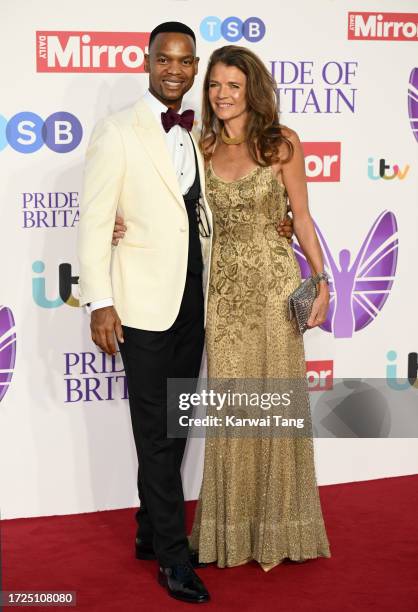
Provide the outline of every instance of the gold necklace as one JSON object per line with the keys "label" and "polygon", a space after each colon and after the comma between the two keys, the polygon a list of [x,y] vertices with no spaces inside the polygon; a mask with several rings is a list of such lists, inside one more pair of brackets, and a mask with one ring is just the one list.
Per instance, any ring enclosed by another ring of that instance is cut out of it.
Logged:
{"label": "gold necklace", "polygon": [[245,135],[243,135],[235,137],[228,137],[225,131],[225,127],[222,127],[221,132],[221,138],[224,143],[228,145],[237,145],[242,144],[245,140]]}

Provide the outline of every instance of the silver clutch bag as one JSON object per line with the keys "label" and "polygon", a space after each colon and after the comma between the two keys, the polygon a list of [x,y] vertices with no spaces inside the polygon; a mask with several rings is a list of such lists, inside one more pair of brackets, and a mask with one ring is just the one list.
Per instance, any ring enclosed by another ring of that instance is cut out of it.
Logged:
{"label": "silver clutch bag", "polygon": [[324,273],[319,273],[314,277],[312,276],[303,281],[290,295],[288,299],[289,319],[292,320],[295,316],[300,333],[303,334],[308,328],[307,324],[312,308],[313,303],[318,294],[317,289],[317,285],[321,279],[328,281],[328,276]]}

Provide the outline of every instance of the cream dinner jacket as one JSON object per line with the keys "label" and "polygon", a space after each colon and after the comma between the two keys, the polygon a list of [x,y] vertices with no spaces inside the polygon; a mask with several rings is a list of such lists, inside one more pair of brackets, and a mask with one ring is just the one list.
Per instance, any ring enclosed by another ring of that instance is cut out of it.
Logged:
{"label": "cream dinner jacket", "polygon": [[[174,323],[179,311],[186,280],[188,253],[188,217],[183,198],[161,127],[146,104],[140,99],[134,106],[99,121],[92,134],[86,154],[83,195],[81,200],[78,241],[80,305],[111,297],[123,325],[151,331],[164,331]],[[204,265],[203,282],[205,297],[205,321],[206,315],[209,273],[212,238],[200,237]],[[212,234],[212,215],[204,196],[205,184],[204,164],[194,137],[192,135],[197,154],[202,195],[201,203],[205,208]],[[123,216],[127,229],[125,236],[115,248],[111,246],[116,210]]]}

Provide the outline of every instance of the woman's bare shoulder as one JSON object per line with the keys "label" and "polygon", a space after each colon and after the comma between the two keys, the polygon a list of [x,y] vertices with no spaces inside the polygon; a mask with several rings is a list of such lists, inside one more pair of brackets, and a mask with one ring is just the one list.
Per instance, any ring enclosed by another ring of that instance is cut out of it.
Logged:
{"label": "woman's bare shoulder", "polygon": [[298,134],[292,129],[286,126],[282,125],[281,126],[281,132],[283,136],[289,140],[290,140],[293,144],[301,142],[300,141]]}

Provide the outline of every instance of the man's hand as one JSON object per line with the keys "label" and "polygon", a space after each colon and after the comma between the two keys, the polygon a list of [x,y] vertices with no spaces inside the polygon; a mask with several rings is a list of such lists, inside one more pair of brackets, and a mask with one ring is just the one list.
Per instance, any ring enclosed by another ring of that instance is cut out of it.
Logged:
{"label": "man's hand", "polygon": [[117,246],[120,239],[124,239],[123,238],[127,229],[126,225],[124,223],[123,217],[116,215],[113,233],[112,240],[112,245]]}
{"label": "man's hand", "polygon": [[121,321],[114,307],[112,306],[108,306],[94,310],[91,314],[91,322],[90,326],[91,330],[91,335],[93,342],[105,352],[110,355],[116,354],[115,334],[119,342],[124,343]]}
{"label": "man's hand", "polygon": [[[280,236],[285,236],[289,244],[291,244],[294,233],[293,224],[293,219],[287,214],[284,220],[281,221],[277,226],[277,230]],[[287,213],[289,213],[289,205],[288,207]]]}

